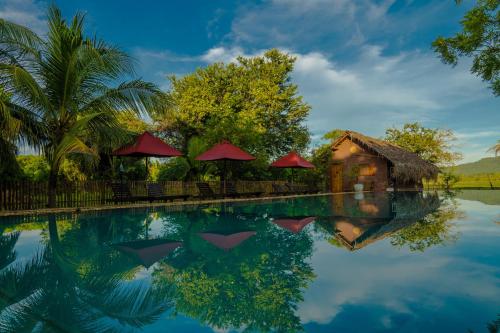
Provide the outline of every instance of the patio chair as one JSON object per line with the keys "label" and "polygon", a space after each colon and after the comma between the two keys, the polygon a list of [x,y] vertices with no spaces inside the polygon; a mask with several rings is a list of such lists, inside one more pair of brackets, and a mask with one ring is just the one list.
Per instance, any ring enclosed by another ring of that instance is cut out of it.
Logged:
{"label": "patio chair", "polygon": [[289,183],[286,183],[284,186],[288,188],[290,194],[306,194],[307,192],[306,188],[302,185],[298,185]]}
{"label": "patio chair", "polygon": [[273,192],[270,194],[275,195],[285,195],[290,194],[290,192],[288,188],[284,185],[276,184],[272,184]]}
{"label": "patio chair", "polygon": [[201,199],[208,198],[214,198],[212,199],[222,198],[223,196],[214,192],[208,183],[204,182],[197,182],[196,184],[199,191],[199,198],[203,198]]}
{"label": "patio chair", "polygon": [[238,192],[234,183],[230,182],[228,182],[227,184],[226,182],[225,195],[228,197],[236,197],[255,196],[259,196],[263,194],[264,193],[263,191],[243,192]]}
{"label": "patio chair", "polygon": [[176,199],[181,199],[185,201],[186,200],[191,196],[183,194],[177,195],[166,195],[164,192],[162,185],[158,183],[149,183],[145,186],[147,187],[148,198],[150,202],[157,200],[166,201],[172,201]]}
{"label": "patio chair", "polygon": [[111,200],[109,201],[118,202],[126,202],[145,201],[148,199],[147,196],[133,196],[130,190],[128,183],[111,183],[111,188],[113,192],[113,196]]}

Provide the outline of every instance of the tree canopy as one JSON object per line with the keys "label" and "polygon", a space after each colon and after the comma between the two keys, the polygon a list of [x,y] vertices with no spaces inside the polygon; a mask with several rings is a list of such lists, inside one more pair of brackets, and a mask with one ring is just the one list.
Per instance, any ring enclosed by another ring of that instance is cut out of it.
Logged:
{"label": "tree canopy", "polygon": [[289,55],[275,49],[267,51],[264,55],[250,58],[238,57],[236,61],[228,64],[217,63],[198,69],[193,73],[179,78],[175,76],[170,76],[171,89],[164,104],[165,109],[153,117],[166,137],[172,139],[186,151],[189,140],[195,136],[203,137],[204,141],[210,145],[226,139],[263,159],[274,158],[287,153],[292,149],[304,150],[309,142],[309,133],[303,122],[311,109],[298,94],[298,87],[290,81],[295,58]]}
{"label": "tree canopy", "polygon": [[443,129],[435,129],[423,127],[419,122],[404,124],[402,128],[390,128],[386,130],[386,134],[384,139],[418,155],[423,159],[439,166],[449,166],[461,158],[461,154],[453,151],[453,142],[457,139],[451,130]]}
{"label": "tree canopy", "polygon": [[492,90],[496,96],[500,96],[500,13],[499,9],[500,3],[498,0],[478,0],[475,6],[467,12],[461,21],[462,31],[455,34],[455,36],[446,38],[440,35],[432,44],[433,48],[439,55],[443,62],[454,66],[457,64],[460,57],[472,57],[473,61],[471,69],[472,73],[479,76],[485,81],[489,82]]}

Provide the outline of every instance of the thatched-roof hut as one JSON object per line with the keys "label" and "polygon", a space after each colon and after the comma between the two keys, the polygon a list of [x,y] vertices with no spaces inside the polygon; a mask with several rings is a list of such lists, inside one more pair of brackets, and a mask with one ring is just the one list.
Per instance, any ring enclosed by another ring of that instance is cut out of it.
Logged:
{"label": "thatched-roof hut", "polygon": [[365,189],[382,191],[390,187],[398,189],[422,189],[422,179],[432,179],[438,176],[438,167],[424,160],[417,155],[389,142],[377,139],[352,131],[347,131],[332,144],[332,148],[331,185],[332,192],[351,191],[353,184],[359,182],[365,184]]}

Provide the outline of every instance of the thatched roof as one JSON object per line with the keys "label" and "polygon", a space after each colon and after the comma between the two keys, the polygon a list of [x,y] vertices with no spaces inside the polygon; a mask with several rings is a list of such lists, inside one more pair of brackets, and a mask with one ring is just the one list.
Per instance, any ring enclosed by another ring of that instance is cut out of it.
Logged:
{"label": "thatched roof", "polygon": [[390,161],[394,168],[394,172],[393,174],[396,179],[400,179],[404,181],[412,181],[419,182],[422,178],[431,179],[436,178],[439,170],[435,165],[424,160],[417,155],[389,142],[377,139],[352,131],[346,131],[341,137],[334,141],[332,145],[332,149],[339,145],[342,142],[347,139],[352,141],[366,149]]}

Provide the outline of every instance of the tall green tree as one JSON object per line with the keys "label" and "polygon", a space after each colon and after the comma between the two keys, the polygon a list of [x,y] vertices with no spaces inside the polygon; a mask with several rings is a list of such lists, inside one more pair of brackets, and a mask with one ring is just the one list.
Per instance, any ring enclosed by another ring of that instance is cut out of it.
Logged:
{"label": "tall green tree", "polygon": [[180,78],[174,76],[170,77],[172,88],[164,102],[165,108],[162,113],[156,115],[155,119],[167,137],[172,138],[186,151],[189,140],[194,136],[203,137],[207,144],[213,144],[223,139],[227,139],[263,159],[273,158],[288,152],[292,149],[304,150],[309,142],[309,133],[304,124],[310,108],[298,94],[298,88],[291,80],[291,73],[293,69],[295,58],[274,49],[267,51],[264,55],[250,58],[238,57],[236,62],[227,64],[217,63],[197,70],[193,73]]}
{"label": "tall green tree", "polygon": [[97,138],[101,141],[115,142],[124,136],[124,132],[117,119],[117,114],[125,109],[140,113],[154,106],[157,97],[160,93],[154,85],[138,80],[124,82],[113,88],[114,83],[123,79],[126,75],[133,74],[132,62],[129,56],[117,48],[109,45],[100,39],[86,37],[84,33],[84,15],[77,13],[70,22],[66,22],[58,8],[51,6],[48,12],[48,32],[46,40],[40,37],[25,27],[0,19],[0,83],[11,99],[3,104],[9,112],[21,114],[23,118],[33,120],[42,130],[33,137],[33,144],[42,150],[50,166],[49,183],[49,206],[55,206],[57,174],[64,159],[75,154],[82,154],[94,158],[98,156],[92,142]]}
{"label": "tall green tree", "polygon": [[[500,13],[499,9],[500,3],[498,0],[478,0],[475,6],[467,12],[461,22],[463,30],[452,37],[447,38],[440,36],[432,43],[433,48],[439,55],[443,62],[454,66],[457,64],[460,57],[473,57],[473,62],[471,72],[480,77],[485,81],[489,82],[493,91],[496,96],[500,96]],[[457,4],[462,1],[456,0]]]}
{"label": "tall green tree", "polygon": [[461,154],[453,151],[453,142],[457,139],[451,130],[443,129],[433,129],[424,127],[417,122],[404,124],[402,128],[390,128],[386,130],[385,140],[395,144],[418,155],[423,159],[439,166],[448,166],[452,165],[461,158]]}

